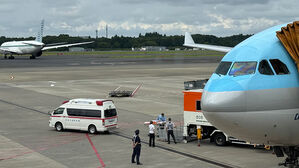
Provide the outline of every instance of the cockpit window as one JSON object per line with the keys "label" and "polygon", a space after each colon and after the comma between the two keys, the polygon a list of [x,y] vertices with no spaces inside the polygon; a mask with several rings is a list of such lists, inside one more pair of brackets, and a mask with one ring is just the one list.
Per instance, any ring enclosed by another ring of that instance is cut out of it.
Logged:
{"label": "cockpit window", "polygon": [[278,59],[270,59],[270,62],[273,68],[274,69],[276,74],[279,75],[288,74],[290,73],[286,65]]}
{"label": "cockpit window", "polygon": [[274,75],[274,74],[269,64],[266,60],[262,60],[259,64],[258,70],[261,74],[266,75]]}
{"label": "cockpit window", "polygon": [[232,63],[233,62],[226,62],[224,61],[220,63],[215,72],[216,74],[221,75],[226,75]]}
{"label": "cockpit window", "polygon": [[254,74],[255,72],[256,67],[257,63],[255,62],[235,62],[232,67],[229,73],[229,75],[237,76],[242,75]]}

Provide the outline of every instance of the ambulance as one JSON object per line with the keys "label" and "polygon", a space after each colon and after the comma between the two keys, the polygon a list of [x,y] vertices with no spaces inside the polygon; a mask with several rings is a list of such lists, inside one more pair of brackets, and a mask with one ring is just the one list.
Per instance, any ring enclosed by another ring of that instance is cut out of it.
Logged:
{"label": "ambulance", "polygon": [[74,99],[62,102],[62,105],[57,108],[48,115],[50,115],[49,126],[56,129],[57,131],[61,131],[65,129],[69,129],[87,131],[92,134],[94,134],[97,132],[104,132],[108,133],[111,130],[117,128],[118,117],[116,108],[112,100],[100,99],[92,99],[81,98],[77,99]]}

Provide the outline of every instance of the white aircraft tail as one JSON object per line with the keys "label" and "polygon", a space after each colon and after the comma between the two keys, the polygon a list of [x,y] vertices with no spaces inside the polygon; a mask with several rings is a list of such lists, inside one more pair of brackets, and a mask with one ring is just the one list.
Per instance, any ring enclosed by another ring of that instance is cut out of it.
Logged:
{"label": "white aircraft tail", "polygon": [[35,41],[42,42],[43,35],[44,23],[44,18],[41,22],[41,24],[40,31],[39,31],[35,40]]}
{"label": "white aircraft tail", "polygon": [[194,42],[193,38],[192,38],[190,33],[189,32],[185,32],[185,36],[184,45],[190,44],[194,44]]}
{"label": "white aircraft tail", "polygon": [[228,53],[226,52],[228,52],[232,49],[231,47],[219,46],[214,45],[200,44],[194,43],[194,42],[193,38],[192,38],[190,33],[186,32],[185,34],[185,38],[183,46],[197,48],[205,49],[210,50],[224,52]]}

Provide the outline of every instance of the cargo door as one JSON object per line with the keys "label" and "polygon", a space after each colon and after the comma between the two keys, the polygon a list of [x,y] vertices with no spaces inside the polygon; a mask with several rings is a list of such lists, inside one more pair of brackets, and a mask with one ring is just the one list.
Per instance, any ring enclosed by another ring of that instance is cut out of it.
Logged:
{"label": "cargo door", "polygon": [[106,101],[108,102],[104,102],[103,105],[104,109],[105,127],[116,126],[117,124],[117,112],[115,107],[113,103],[111,102],[113,101]]}

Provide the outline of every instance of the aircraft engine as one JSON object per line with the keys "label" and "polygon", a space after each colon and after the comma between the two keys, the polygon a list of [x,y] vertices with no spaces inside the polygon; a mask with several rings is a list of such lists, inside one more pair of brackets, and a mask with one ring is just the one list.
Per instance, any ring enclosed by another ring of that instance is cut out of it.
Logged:
{"label": "aircraft engine", "polygon": [[40,57],[42,55],[42,51],[41,50],[35,54],[36,57]]}

